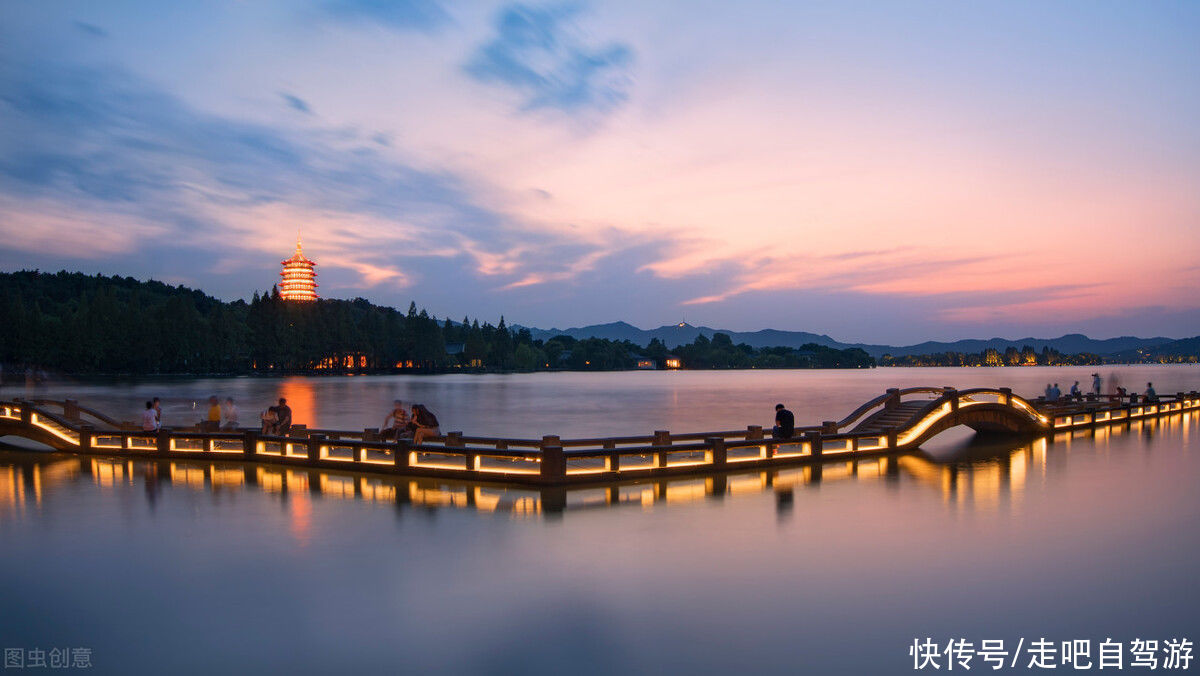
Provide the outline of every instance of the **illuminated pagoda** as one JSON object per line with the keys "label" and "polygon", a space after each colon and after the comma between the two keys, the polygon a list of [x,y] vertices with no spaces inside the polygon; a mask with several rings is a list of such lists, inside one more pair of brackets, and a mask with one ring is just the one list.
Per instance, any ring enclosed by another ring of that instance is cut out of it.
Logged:
{"label": "illuminated pagoda", "polygon": [[292,257],[281,262],[282,268],[281,275],[282,279],[279,285],[280,297],[285,300],[308,301],[317,301],[315,262],[306,258],[303,254],[300,238],[298,237],[295,252]]}

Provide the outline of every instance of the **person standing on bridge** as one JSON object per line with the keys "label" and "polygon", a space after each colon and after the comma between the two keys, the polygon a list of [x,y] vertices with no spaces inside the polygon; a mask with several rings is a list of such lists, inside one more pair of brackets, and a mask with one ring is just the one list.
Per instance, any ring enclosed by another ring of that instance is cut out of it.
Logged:
{"label": "person standing on bridge", "polygon": [[1098,373],[1092,373],[1093,381],[1092,387],[1094,394],[1099,395],[1101,394],[1102,380]]}
{"label": "person standing on bridge", "polygon": [[162,409],[160,397],[154,397],[152,400],[153,408],[155,412],[156,429],[161,429],[162,425]]}
{"label": "person standing on bridge", "polygon": [[778,439],[785,439],[793,437],[795,431],[794,418],[794,414],[790,411],[780,402],[775,408],[775,424],[772,430],[772,437]]}

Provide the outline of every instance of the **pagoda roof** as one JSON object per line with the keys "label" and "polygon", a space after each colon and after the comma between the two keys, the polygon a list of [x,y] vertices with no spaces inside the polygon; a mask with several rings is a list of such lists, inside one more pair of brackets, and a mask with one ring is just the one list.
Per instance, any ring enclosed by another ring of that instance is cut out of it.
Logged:
{"label": "pagoda roof", "polygon": [[295,252],[292,257],[281,262],[281,264],[286,266],[290,264],[315,265],[315,261],[308,259],[303,255],[301,242],[298,237]]}
{"label": "pagoda roof", "polygon": [[310,265],[316,265],[315,261],[308,259],[301,253],[297,252],[292,257],[281,262],[282,265],[286,265],[296,263]]}

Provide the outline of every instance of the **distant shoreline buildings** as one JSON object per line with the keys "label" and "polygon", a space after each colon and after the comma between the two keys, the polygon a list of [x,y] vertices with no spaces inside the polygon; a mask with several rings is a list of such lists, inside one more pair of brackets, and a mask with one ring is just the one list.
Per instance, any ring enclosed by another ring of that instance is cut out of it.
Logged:
{"label": "distant shoreline buildings", "polygon": [[285,300],[304,301],[314,301],[318,299],[315,267],[316,262],[306,258],[303,253],[300,238],[298,237],[294,254],[289,258],[281,262],[282,268],[279,289],[280,297]]}

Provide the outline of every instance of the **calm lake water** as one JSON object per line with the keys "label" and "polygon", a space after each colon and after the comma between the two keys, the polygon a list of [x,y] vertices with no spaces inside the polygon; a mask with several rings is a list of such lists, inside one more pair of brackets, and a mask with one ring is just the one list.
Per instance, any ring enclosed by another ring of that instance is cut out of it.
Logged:
{"label": "calm lake water", "polygon": [[[562,514],[542,514],[538,491],[225,463],[138,461],[0,452],[0,648],[89,648],[98,673],[425,672],[486,673],[911,673],[913,638],[1035,640],[1200,638],[1196,568],[1200,550],[1200,433],[1196,416],[1181,415],[1096,432],[985,446],[952,429],[914,456],[786,470],[572,491]],[[379,426],[393,398],[425,403],[441,417],[443,430],[522,437],[685,432],[771,424],[774,403],[787,403],[801,425],[839,418],[886,388],[918,385],[1005,386],[1032,397],[1048,383],[1089,385],[1093,367],[1067,368],[581,373],[474,376],[175,380],[56,383],[30,391],[6,386],[0,396],[71,397],[131,421],[150,395],[165,398],[167,424],[191,424],[208,394],[236,397],[249,421],[276,396],[288,397],[298,423],[351,429]],[[1200,389],[1200,368],[1189,366],[1104,367],[1101,373],[1140,393],[1151,380],[1160,393]]]}

